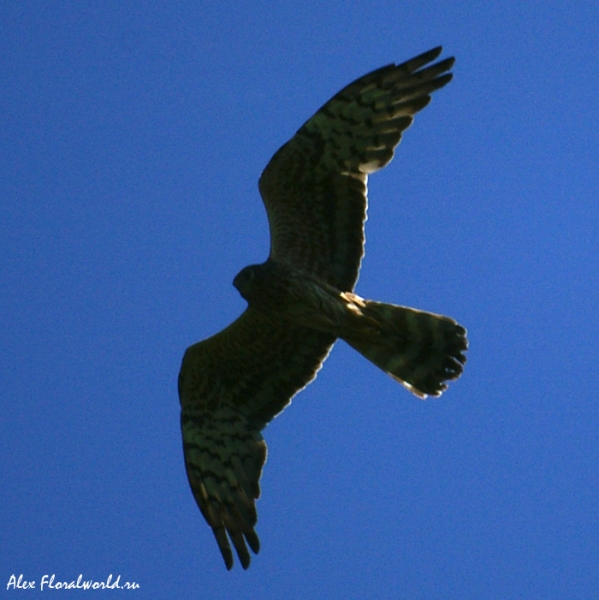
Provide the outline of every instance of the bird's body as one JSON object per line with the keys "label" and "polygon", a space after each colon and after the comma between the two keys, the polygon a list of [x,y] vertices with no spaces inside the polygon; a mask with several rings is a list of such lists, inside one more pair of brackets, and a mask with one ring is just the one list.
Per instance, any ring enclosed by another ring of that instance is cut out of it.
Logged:
{"label": "bird's body", "polygon": [[234,285],[249,305],[245,312],[225,330],[187,349],[178,378],[185,462],[190,485],[200,509],[213,531],[228,569],[234,564],[229,539],[246,569],[251,561],[247,546],[257,554],[259,547],[255,501],[260,495],[259,481],[267,450],[260,430],[290,402],[292,396],[310,382],[316,375],[336,339],[342,339],[420,398],[441,395],[448,381],[461,375],[467,345],[465,329],[450,318],[401,306],[364,299],[354,293],[364,247],[367,175],[388,164],[404,130],[411,124],[413,115],[429,103],[431,93],[449,83],[452,58],[422,68],[439,56],[440,47],[398,65],[390,65],[362,77],[334,96],[274,155],[260,178],[260,189],[268,214],[271,236],[271,252],[264,264],[247,266],[234,278]]}
{"label": "bird's body", "polygon": [[275,314],[291,324],[329,333],[337,337],[342,337],[343,332],[358,325],[360,315],[352,310],[354,303],[345,299],[339,290],[309,274],[269,259],[265,263],[244,268],[234,280],[234,284],[249,306],[266,313]]}

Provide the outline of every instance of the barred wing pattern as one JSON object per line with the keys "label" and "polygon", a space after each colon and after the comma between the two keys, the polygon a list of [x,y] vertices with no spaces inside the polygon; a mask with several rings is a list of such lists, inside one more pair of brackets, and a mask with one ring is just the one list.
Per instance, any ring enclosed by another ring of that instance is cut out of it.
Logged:
{"label": "barred wing pattern", "polygon": [[[269,262],[288,266],[301,276],[340,292],[351,292],[356,284],[364,248],[364,222],[366,218],[367,176],[388,164],[404,130],[411,124],[414,115],[429,103],[431,93],[450,82],[453,57],[427,66],[441,54],[439,47],[401,64],[385,66],[355,81],[333,97],[274,155],[260,178],[260,189],[269,220],[271,243]],[[232,544],[244,569],[251,563],[248,547],[257,554],[260,544],[255,529],[257,518],[255,503],[260,493],[259,480],[267,454],[261,431],[315,375],[338,336],[294,324],[274,311],[258,310],[251,306],[224,331],[187,349],[178,378],[185,463],[190,486],[202,513],[212,529],[228,570],[233,566]],[[404,363],[354,339],[354,347],[405,384]]]}
{"label": "barred wing pattern", "polygon": [[335,340],[332,336],[280,322],[275,316],[267,316],[249,307],[236,321],[215,336],[191,346],[185,353],[179,377],[179,394],[182,406],[181,420],[186,471],[193,494],[204,517],[211,527],[228,569],[234,565],[228,534],[244,568],[249,566],[250,558],[245,541],[256,554],[259,549],[259,541],[254,529],[257,519],[255,501],[260,495],[259,480],[266,457],[266,445],[259,431],[288,404],[293,396],[314,378]]}
{"label": "barred wing pattern", "polygon": [[403,133],[412,123],[413,116],[430,102],[432,92],[446,85],[453,77],[448,71],[456,61],[449,58],[427,67],[423,67],[437,58],[443,49],[438,47],[399,65],[388,65],[360,78],[343,89],[316,112],[272,158],[260,179],[260,188],[269,219],[271,240],[271,258],[285,262],[317,276],[343,291],[351,291],[356,283],[364,247],[364,226],[367,204],[367,175],[380,169],[390,162]]}

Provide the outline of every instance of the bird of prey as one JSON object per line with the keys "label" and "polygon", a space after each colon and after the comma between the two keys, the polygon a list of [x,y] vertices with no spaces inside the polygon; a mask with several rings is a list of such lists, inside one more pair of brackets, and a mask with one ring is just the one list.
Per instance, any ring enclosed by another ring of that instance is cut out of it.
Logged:
{"label": "bird of prey", "polygon": [[214,534],[227,569],[233,566],[232,544],[244,569],[251,563],[247,545],[256,554],[259,550],[255,501],[260,495],[259,481],[267,452],[261,431],[317,373],[335,341],[340,338],[420,398],[441,395],[448,380],[456,379],[462,372],[467,347],[466,330],[450,318],[405,307],[364,299],[354,293],[364,249],[364,226],[367,204],[367,176],[389,163],[404,130],[409,127],[415,114],[429,104],[431,94],[451,81],[452,57],[433,63],[441,53],[440,46],[398,65],[390,64],[361,77],[337,93],[300,128],[294,136],[275,153],[260,178],[259,187],[268,216],[271,244],[267,261],[243,268],[232,282],[249,305],[240,317],[219,333],[186,349],[178,381],[185,465],[190,486],[198,506]]}

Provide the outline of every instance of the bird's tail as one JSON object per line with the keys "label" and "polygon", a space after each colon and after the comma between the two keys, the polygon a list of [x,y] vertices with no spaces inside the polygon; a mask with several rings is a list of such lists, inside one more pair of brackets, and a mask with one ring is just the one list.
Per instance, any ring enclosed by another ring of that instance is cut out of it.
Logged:
{"label": "bird's tail", "polygon": [[360,311],[371,323],[375,320],[379,327],[371,327],[341,336],[345,341],[369,360],[402,384],[417,397],[438,396],[448,387],[445,381],[456,379],[461,375],[466,358],[464,354],[467,348],[466,330],[453,320],[447,317],[396,305],[360,299]]}

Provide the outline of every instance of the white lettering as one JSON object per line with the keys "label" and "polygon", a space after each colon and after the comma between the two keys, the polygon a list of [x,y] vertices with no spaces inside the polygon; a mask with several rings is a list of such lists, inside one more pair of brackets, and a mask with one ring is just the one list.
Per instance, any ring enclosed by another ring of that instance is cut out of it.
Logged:
{"label": "white lettering", "polygon": [[40,589],[40,591],[43,591],[44,587],[44,585],[48,585],[48,576],[46,575],[44,575],[41,580]]}
{"label": "white lettering", "polygon": [[18,580],[13,573],[8,580],[7,586],[7,590],[11,588],[16,589],[35,589],[35,581],[29,581],[23,580],[23,574],[19,575]]}
{"label": "white lettering", "polygon": [[[105,581],[83,580],[83,575],[79,574],[78,578],[69,582],[67,581],[56,581],[56,574],[49,575],[45,573],[40,580],[40,592],[45,588],[57,590],[68,589],[140,589],[139,584],[134,582],[124,582],[121,586],[120,581],[121,577],[119,574],[113,579],[113,574],[109,574]],[[18,577],[14,574],[11,574],[6,585],[6,589],[36,589],[36,580],[29,581],[25,580],[22,573]]]}

